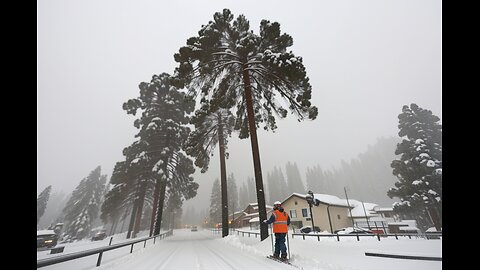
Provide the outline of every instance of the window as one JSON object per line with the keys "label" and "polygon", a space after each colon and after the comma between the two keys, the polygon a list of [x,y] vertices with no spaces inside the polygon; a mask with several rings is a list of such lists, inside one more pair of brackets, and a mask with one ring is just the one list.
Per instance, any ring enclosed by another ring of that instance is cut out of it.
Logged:
{"label": "window", "polygon": [[296,210],[290,210],[290,217],[292,218],[296,218],[297,217]]}
{"label": "window", "polygon": [[337,218],[340,219],[341,219],[341,217],[338,213],[337,215]]}
{"label": "window", "polygon": [[297,205],[299,203],[296,201],[294,201],[294,204]]}
{"label": "window", "polygon": [[302,211],[302,216],[304,217],[308,217],[308,215],[309,217],[308,212],[306,208],[303,208]]}

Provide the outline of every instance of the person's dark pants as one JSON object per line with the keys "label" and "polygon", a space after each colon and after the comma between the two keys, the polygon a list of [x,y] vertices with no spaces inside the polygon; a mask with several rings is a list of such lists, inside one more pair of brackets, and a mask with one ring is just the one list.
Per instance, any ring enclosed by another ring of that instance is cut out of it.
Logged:
{"label": "person's dark pants", "polygon": [[275,248],[274,255],[279,256],[281,252],[283,258],[287,256],[287,248],[285,244],[286,237],[286,233],[275,233]]}

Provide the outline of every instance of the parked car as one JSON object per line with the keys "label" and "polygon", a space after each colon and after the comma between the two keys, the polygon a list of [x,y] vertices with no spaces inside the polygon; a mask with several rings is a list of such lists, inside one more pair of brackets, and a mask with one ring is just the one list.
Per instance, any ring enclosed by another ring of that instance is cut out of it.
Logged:
{"label": "parked car", "polygon": [[91,241],[96,241],[105,239],[107,237],[106,232],[102,230],[102,231],[97,232],[92,238]]}
{"label": "parked car", "polygon": [[50,248],[57,246],[58,236],[53,230],[39,230],[41,231],[37,231],[37,248],[41,248],[45,247]]}
{"label": "parked car", "polygon": [[[300,227],[300,232],[303,233],[308,233],[312,232],[312,227],[310,226],[305,226],[301,228]],[[317,226],[313,227],[315,228],[314,230],[315,232],[319,232],[321,231],[319,227]]]}
{"label": "parked car", "polygon": [[334,231],[334,233],[343,234],[375,234],[370,230],[359,227],[347,227],[345,228],[344,228]]}
{"label": "parked car", "polygon": [[191,229],[192,233],[194,231],[198,231],[197,226],[192,226]]}
{"label": "parked car", "polygon": [[425,235],[427,239],[441,239],[442,233],[442,231],[437,231],[435,227],[430,227],[425,231]]}

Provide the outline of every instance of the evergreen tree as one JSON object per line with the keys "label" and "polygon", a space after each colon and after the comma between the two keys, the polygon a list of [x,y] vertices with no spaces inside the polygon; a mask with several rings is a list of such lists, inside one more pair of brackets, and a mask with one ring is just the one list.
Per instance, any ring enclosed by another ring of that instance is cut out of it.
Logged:
{"label": "evergreen tree", "polygon": [[110,183],[112,186],[105,195],[105,197],[101,207],[101,213],[100,217],[104,223],[112,222],[112,226],[110,229],[110,235],[115,232],[119,222],[126,220],[128,210],[132,207],[135,199],[132,191],[135,183],[132,177],[129,177],[128,172],[128,166],[126,160],[115,164],[111,178]]}
{"label": "evergreen tree", "polygon": [[307,190],[311,190],[315,193],[325,193],[326,190],[325,185],[325,179],[324,174],[320,166],[316,165],[311,169],[307,166],[306,176]]}
{"label": "evergreen tree", "polygon": [[[253,156],[257,198],[260,220],[267,219],[265,203],[264,189],[256,129],[259,124],[264,123],[265,130],[276,129],[275,115],[281,118],[287,117],[287,109],[283,108],[279,100],[286,101],[288,108],[299,120],[308,119],[314,120],[318,113],[318,109],[311,105],[311,86],[301,59],[285,49],[293,45],[293,40],[291,36],[280,33],[280,23],[261,20],[259,35],[255,34],[249,28],[249,22],[242,14],[233,22],[233,15],[228,8],[214,14],[214,20],[203,26],[196,37],[192,37],[187,40],[187,46],[181,47],[173,59],[180,64],[176,69],[176,85],[181,88],[185,86],[202,96],[201,102],[218,102],[224,104],[225,108],[236,108],[236,122],[235,129],[240,131],[239,138],[246,138],[250,136]],[[266,224],[261,223],[260,230],[260,240],[262,241],[268,237],[268,229]]]}
{"label": "evergreen tree", "polygon": [[281,169],[276,166],[274,166],[273,171],[267,175],[267,178],[270,197],[269,198],[269,202],[272,206],[275,201],[284,199],[289,195],[287,185]]}
{"label": "evergreen tree", "polygon": [[101,195],[103,194],[105,185],[105,178],[101,177],[101,167],[99,166],[91,172],[88,177],[84,178],[73,192],[63,211],[65,215],[65,228],[64,230],[66,235],[65,239],[68,241],[80,240],[88,236],[92,227],[92,222],[97,218],[100,206]]}
{"label": "evergreen tree", "polygon": [[63,222],[62,210],[66,204],[69,198],[67,197],[65,192],[62,191],[58,192],[53,192],[49,197],[46,208],[45,212],[40,219],[38,226],[40,228],[46,228],[59,222]]}
{"label": "evergreen tree", "polygon": [[276,182],[277,184],[280,188],[280,193],[278,197],[281,198],[278,200],[281,200],[286,198],[291,194],[288,190],[287,183],[282,171],[280,167],[277,168],[276,165],[274,168],[276,172],[275,175]]}
{"label": "evergreen tree", "polygon": [[[133,123],[140,130],[137,136],[145,146],[145,150],[137,155],[145,155],[147,162],[144,180],[147,181],[139,192],[153,195],[152,202],[153,206],[150,234],[159,234],[161,225],[164,203],[169,195],[179,191],[183,199],[189,199],[195,196],[198,186],[190,175],[194,173],[193,162],[181,152],[190,132],[188,115],[194,110],[195,104],[194,100],[186,97],[184,92],[180,91],[170,83],[172,78],[166,72],[159,75],[154,75],[149,83],[144,82],[140,83],[140,97],[128,100],[123,106],[127,113],[135,115],[138,110],[142,110],[142,116]],[[139,205],[143,205],[143,199]],[[179,189],[174,191],[169,189]]]}
{"label": "evergreen tree", "polygon": [[43,215],[45,211],[49,198],[52,186],[50,185],[47,187],[38,195],[37,200],[37,226],[38,224],[40,219]]}
{"label": "evergreen tree", "polygon": [[268,172],[267,175],[267,181],[268,185],[267,185],[268,195],[266,200],[268,203],[268,204],[272,205],[273,203],[278,197],[280,193],[280,187],[278,186],[274,177],[274,172]]}
{"label": "evergreen tree", "polygon": [[217,177],[213,183],[210,199],[209,217],[211,226],[221,222],[222,218],[222,210],[221,197],[221,193],[219,180]]}
{"label": "evergreen tree", "polygon": [[305,188],[302,181],[299,170],[296,163],[293,163],[287,162],[286,167],[287,184],[289,193],[297,192],[302,194],[306,192]]}
{"label": "evergreen tree", "polygon": [[393,169],[393,173],[398,179],[394,187],[388,191],[388,196],[400,198],[401,202],[394,204],[394,210],[407,214],[415,215],[419,217],[429,216],[433,224],[437,230],[441,230],[442,202],[442,125],[439,123],[440,119],[429,110],[423,109],[414,103],[409,106],[405,105],[402,109],[402,113],[398,116],[399,120],[399,136],[404,139],[398,144],[395,153],[397,155],[401,155],[400,159],[392,161],[391,166]]}
{"label": "evergreen tree", "polygon": [[243,210],[244,209],[248,206],[249,202],[249,197],[248,190],[245,180],[241,185],[239,191],[239,208]]}
{"label": "evergreen tree", "polygon": [[226,158],[228,157],[227,148],[227,139],[232,133],[234,122],[234,118],[230,111],[220,108],[220,104],[203,104],[201,108],[195,112],[195,115],[190,122],[195,125],[195,131],[191,133],[186,143],[185,148],[186,153],[195,158],[195,165],[202,168],[201,173],[205,172],[208,168],[210,157],[218,141],[219,147],[220,171],[221,179],[222,201],[222,237],[228,236],[228,202],[226,164]]}
{"label": "evergreen tree", "polygon": [[256,193],[255,186],[253,178],[249,177],[247,177],[247,185],[248,199],[248,203],[252,203],[256,201]]}
{"label": "evergreen tree", "polygon": [[228,183],[228,209],[230,209],[230,213],[233,213],[239,209],[238,191],[236,182],[235,178],[233,174],[230,174],[228,178],[227,177]]}

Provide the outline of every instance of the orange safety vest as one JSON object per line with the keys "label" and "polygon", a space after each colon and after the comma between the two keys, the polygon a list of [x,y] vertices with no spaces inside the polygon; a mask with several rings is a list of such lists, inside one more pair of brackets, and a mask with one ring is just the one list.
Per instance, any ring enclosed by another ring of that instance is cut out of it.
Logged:
{"label": "orange safety vest", "polygon": [[280,212],[278,209],[271,213],[274,215],[275,219],[275,220],[273,223],[273,232],[276,233],[287,233],[288,231],[287,221],[288,219],[288,214],[284,211],[285,212]]}

